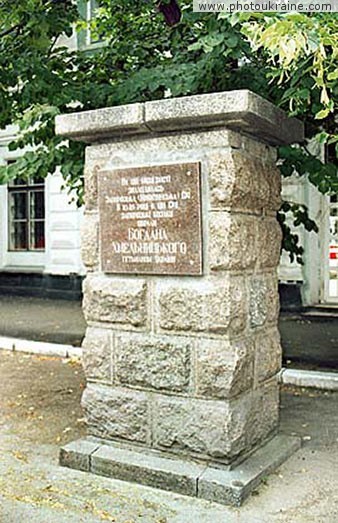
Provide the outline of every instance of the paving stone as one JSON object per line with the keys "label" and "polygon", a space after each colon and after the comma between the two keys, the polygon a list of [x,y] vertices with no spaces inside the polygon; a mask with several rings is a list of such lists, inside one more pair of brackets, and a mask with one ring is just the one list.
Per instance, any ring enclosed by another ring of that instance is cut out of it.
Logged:
{"label": "paving stone", "polygon": [[240,506],[248,496],[268,474],[272,472],[276,469],[289,457],[301,447],[300,438],[283,435],[279,435],[274,438],[268,443],[258,450],[248,459],[230,471],[208,467],[199,479],[198,484],[198,497],[227,505]]}
{"label": "paving stone", "polygon": [[89,472],[90,470],[90,463],[91,455],[99,448],[99,444],[90,441],[86,439],[81,439],[73,442],[69,443],[61,448],[59,458],[60,465],[66,467],[84,471]]}
{"label": "paving stone", "polygon": [[204,466],[181,460],[167,458],[151,453],[142,450],[134,451],[110,445],[103,445],[91,456],[91,472],[97,474],[131,482],[136,482],[140,484],[171,491],[190,496],[196,496],[197,486],[197,479],[205,469]]}

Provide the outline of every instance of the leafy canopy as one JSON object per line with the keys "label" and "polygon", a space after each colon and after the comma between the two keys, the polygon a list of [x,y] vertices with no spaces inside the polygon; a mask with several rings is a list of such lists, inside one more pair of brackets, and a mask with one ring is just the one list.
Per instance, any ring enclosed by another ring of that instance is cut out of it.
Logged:
{"label": "leafy canopy", "polygon": [[[45,176],[60,167],[67,186],[76,191],[79,203],[83,198],[82,176],[84,156],[84,144],[64,141],[54,133],[54,120],[56,114],[159,98],[243,88],[248,88],[304,120],[307,136],[330,147],[332,162],[322,161],[312,156],[307,147],[282,147],[280,151],[282,175],[289,176],[296,170],[300,176],[307,175],[322,193],[338,192],[337,161],[338,48],[338,17],[334,14],[262,14],[258,13],[204,14],[192,12],[192,1],[180,0],[181,21],[170,28],[162,16],[178,2],[173,0],[158,2],[151,0],[101,0],[90,28],[92,37],[103,42],[92,50],[73,51],[63,44],[64,35],[71,36],[74,27],[83,32],[87,23],[72,0],[0,0],[0,129],[13,122],[19,125],[20,135],[10,146],[11,150],[29,148],[27,152],[14,163],[0,168],[0,182],[5,183],[12,177]],[[297,235],[290,233],[284,213],[292,213],[295,224],[302,223],[308,231],[317,229],[302,205],[284,203],[280,213],[280,221],[284,230],[284,247],[300,260],[302,252]]]}

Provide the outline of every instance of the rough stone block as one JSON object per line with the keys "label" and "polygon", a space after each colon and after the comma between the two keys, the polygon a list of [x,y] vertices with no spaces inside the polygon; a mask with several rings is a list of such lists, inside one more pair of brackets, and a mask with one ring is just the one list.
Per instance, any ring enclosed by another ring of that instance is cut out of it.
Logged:
{"label": "rough stone block", "polygon": [[[138,136],[126,141],[115,141],[111,143],[98,144],[89,148],[90,154],[90,162],[95,164],[105,157],[106,161],[103,170],[114,168],[122,168],[126,165],[136,164],[138,166],[145,162],[146,156],[148,157],[148,163],[151,153],[151,161],[158,161],[162,163],[167,163],[170,159],[176,161],[179,159],[186,162],[188,155],[190,160],[193,156],[199,161],[209,150],[221,148],[223,152],[229,148],[234,144],[241,143],[241,135],[226,129],[211,130],[206,130],[176,134],[168,134],[160,135],[156,134],[146,137]],[[138,159],[141,154],[141,161]]]}
{"label": "rough stone block", "polygon": [[189,399],[169,397],[157,397],[153,409],[155,416],[153,423],[153,444],[155,448],[206,459],[211,459],[225,463],[229,463],[239,454],[247,448],[247,436],[254,428],[252,410],[253,398],[251,393],[247,393],[234,400],[222,401],[211,401],[196,399]]}
{"label": "rough stone block", "polygon": [[112,358],[111,335],[109,329],[87,328],[86,335],[82,344],[83,350],[82,362],[85,374],[87,379],[101,380],[111,382],[112,378],[111,360]]}
{"label": "rough stone block", "polygon": [[233,397],[253,386],[254,344],[252,340],[246,339],[233,341],[227,340],[200,339],[196,343],[196,392],[198,396],[202,396],[219,399]]}
{"label": "rough stone block", "polygon": [[96,451],[92,457],[91,462],[91,472],[101,475],[111,477],[125,481],[135,482],[153,487],[180,493],[185,495],[196,496],[197,488],[197,478],[201,475],[206,467],[176,459],[170,459],[151,453],[146,453],[141,449],[134,451],[124,448],[118,448],[114,445],[112,446],[103,446]]}
{"label": "rough stone block", "polygon": [[[104,161],[100,160],[90,162],[86,161],[84,172],[85,184],[85,192],[84,196],[85,206],[86,211],[90,211],[98,209],[98,174],[104,165]],[[94,147],[89,147],[86,152],[86,155],[88,155],[88,151]]]}
{"label": "rough stone block", "polygon": [[149,423],[148,425],[149,413],[148,404],[146,395],[139,391],[136,392],[125,389],[112,388],[89,383],[83,394],[82,401],[82,405],[84,409],[87,421],[89,435],[101,438],[110,439],[119,439],[147,443],[149,442]]}
{"label": "rough stone block", "polygon": [[122,334],[115,337],[115,365],[116,381],[124,385],[128,385],[150,389],[175,391],[184,392],[188,391],[190,378],[192,342],[185,338],[178,338],[140,334]]}
{"label": "rough stone block", "polygon": [[276,148],[271,146],[266,143],[256,140],[255,137],[250,137],[247,135],[242,135],[242,149],[246,155],[254,156],[264,162],[265,166],[266,165],[270,164],[275,165],[277,160],[277,152]]}
{"label": "rough stone block", "polygon": [[262,268],[274,268],[278,266],[280,258],[281,245],[282,239],[282,230],[276,218],[264,217],[258,220],[258,243],[259,263]]}
{"label": "rough stone block", "polygon": [[221,280],[198,280],[186,282],[182,280],[179,285],[170,283],[159,284],[156,293],[159,297],[159,324],[161,329],[168,331],[184,331],[238,334],[245,329],[247,316],[247,295],[244,277],[233,277],[225,274]]}
{"label": "rough stone block", "polygon": [[276,328],[259,333],[255,340],[255,378],[257,382],[261,382],[277,374],[281,370],[282,350],[280,340],[280,335],[277,328]]}
{"label": "rough stone block", "polygon": [[268,273],[264,274],[252,276],[250,290],[250,325],[253,327],[259,327],[268,322],[277,322],[279,310],[278,279],[276,273]]}
{"label": "rough stone block", "polygon": [[244,154],[243,151],[230,150],[225,155],[224,152],[208,156],[209,183],[210,191],[210,200],[211,208],[219,209],[226,208],[248,209],[259,210],[262,208],[275,208],[276,202],[270,200],[269,175],[265,172],[266,168],[261,159]]}
{"label": "rough stone block", "polygon": [[234,215],[224,212],[211,212],[209,215],[209,263],[211,270],[239,270],[254,267],[258,256],[257,249],[257,244],[258,240],[257,235],[257,222],[255,218],[243,215]]}
{"label": "rough stone block", "polygon": [[274,378],[262,384],[259,388],[242,394],[233,399],[218,401],[210,401],[199,399],[191,399],[157,396],[153,409],[155,416],[153,423],[153,447],[179,453],[187,453],[193,457],[199,457],[203,459],[211,459],[219,463],[229,464],[269,437],[278,427],[279,390],[277,380]]}
{"label": "rough stone block", "polygon": [[252,405],[252,416],[253,420],[252,429],[247,434],[247,442],[248,448],[265,440],[270,435],[276,431],[278,427],[279,411],[279,389],[277,377],[275,377],[263,383],[254,391]]}
{"label": "rough stone block", "polygon": [[98,230],[99,226],[97,214],[90,214],[85,214],[81,229],[81,255],[82,261],[86,267],[88,271],[93,270],[97,268],[99,264],[99,257]]}
{"label": "rough stone block", "polygon": [[269,208],[278,211],[282,203],[281,193],[282,189],[282,181],[280,169],[276,165],[273,161],[271,164],[268,164],[264,172],[268,179],[269,186],[270,192],[269,201],[270,199],[270,204]]}
{"label": "rough stone block", "polygon": [[114,324],[135,327],[145,327],[147,319],[147,285],[143,279],[138,279],[109,277],[102,275],[90,275],[85,279],[84,286],[84,294],[83,307],[86,320],[96,322],[108,322]]}

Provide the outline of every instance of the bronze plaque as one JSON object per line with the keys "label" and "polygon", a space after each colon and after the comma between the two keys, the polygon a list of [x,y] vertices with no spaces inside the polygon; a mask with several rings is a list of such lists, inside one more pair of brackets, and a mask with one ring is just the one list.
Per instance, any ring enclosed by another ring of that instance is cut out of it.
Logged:
{"label": "bronze plaque", "polygon": [[202,275],[201,207],[200,200],[200,163],[186,163],[123,169],[114,169],[100,172],[99,183],[100,238],[102,270],[107,273],[142,274]]}

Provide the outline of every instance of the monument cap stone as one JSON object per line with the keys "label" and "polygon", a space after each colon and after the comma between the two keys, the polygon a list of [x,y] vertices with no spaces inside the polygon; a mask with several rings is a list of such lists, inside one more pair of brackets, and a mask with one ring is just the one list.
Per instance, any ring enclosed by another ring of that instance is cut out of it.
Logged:
{"label": "monument cap stone", "polygon": [[56,116],[56,133],[72,139],[94,143],[100,142],[106,138],[114,139],[124,136],[138,134],[151,134],[171,131],[193,130],[209,128],[225,127],[248,135],[272,145],[289,144],[304,141],[304,128],[302,122],[294,118],[288,118],[286,113],[258,95],[248,90],[238,90],[168,99],[106,108],[65,115]]}

